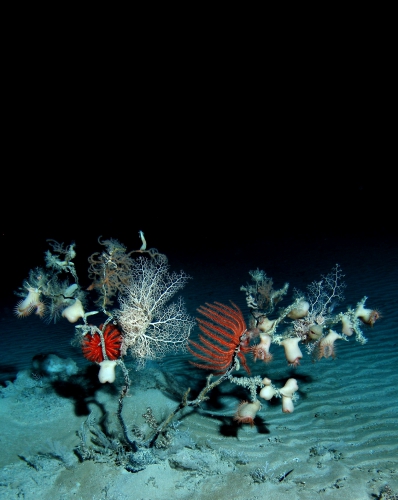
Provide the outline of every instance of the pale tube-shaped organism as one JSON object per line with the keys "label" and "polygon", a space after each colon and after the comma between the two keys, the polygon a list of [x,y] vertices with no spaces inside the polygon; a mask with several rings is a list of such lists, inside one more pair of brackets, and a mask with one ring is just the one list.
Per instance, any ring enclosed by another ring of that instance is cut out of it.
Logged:
{"label": "pale tube-shaped organism", "polygon": [[321,338],[322,337],[323,329],[322,325],[314,324],[312,326],[311,324],[308,330],[308,336],[313,340],[317,340]]}
{"label": "pale tube-shaped organism", "polygon": [[23,300],[19,301],[14,310],[15,314],[19,317],[24,317],[30,315],[35,308],[39,308],[42,304],[40,301],[40,293],[37,289],[29,288],[27,296]]}
{"label": "pale tube-shaped organism", "polygon": [[298,344],[300,341],[300,337],[295,337],[291,338],[287,338],[280,342],[280,343],[284,348],[286,358],[289,364],[295,367],[300,364],[300,360],[303,356]]}
{"label": "pale tube-shaped organism", "polygon": [[272,355],[269,351],[272,339],[269,334],[260,332],[260,342],[256,345],[251,348],[253,356],[254,362],[258,359],[263,361],[267,363],[272,360]]}
{"label": "pale tube-shaped organism", "polygon": [[334,331],[330,329],[327,335],[319,341],[319,344],[317,350],[317,356],[319,360],[323,357],[328,358],[330,357],[335,358],[336,353],[335,352],[335,348],[334,344],[335,340],[340,339],[344,339],[343,336]]}
{"label": "pale tube-shaped organism", "polygon": [[234,420],[240,423],[249,423],[252,427],[254,424],[254,419],[257,413],[261,409],[261,404],[259,400],[256,400],[253,402],[242,401],[239,405],[234,417]]}
{"label": "pale tube-shaped organism", "polygon": [[272,386],[271,381],[269,378],[264,378],[262,381],[264,385],[264,387],[260,390],[259,395],[261,397],[266,400],[270,400],[277,392],[277,390]]}
{"label": "pale tube-shaped organism", "polygon": [[82,303],[79,299],[75,299],[75,302],[69,306],[64,309],[62,313],[62,317],[65,317],[69,322],[74,323],[80,318],[83,318],[85,313],[83,307]]}
{"label": "pale tube-shaped organism", "polygon": [[292,413],[294,410],[293,399],[292,399],[295,393],[298,389],[298,385],[296,379],[290,378],[286,382],[284,387],[279,390],[279,391],[282,396],[282,411],[285,413]]}
{"label": "pale tube-shaped organism", "polygon": [[308,313],[310,305],[309,302],[305,301],[306,300],[301,300],[295,308],[290,311],[287,315],[290,319],[295,319],[293,320],[299,319],[305,317]]}
{"label": "pale tube-shaped organism", "polygon": [[146,249],[147,244],[145,239],[143,231],[140,230],[139,232],[139,236],[142,242],[142,245],[140,249],[141,251],[145,251]]}
{"label": "pale tube-shaped organism", "polygon": [[351,336],[353,333],[353,326],[350,320],[347,316],[343,314],[341,317],[342,329],[342,333],[347,336]]}
{"label": "pale tube-shaped organism", "polygon": [[103,383],[112,383],[115,381],[116,375],[115,370],[117,362],[114,360],[105,360],[99,363],[100,367],[99,373],[98,376],[100,382]]}
{"label": "pale tube-shaped organism", "polygon": [[376,320],[380,318],[380,314],[377,310],[373,310],[368,308],[364,308],[363,305],[364,305],[364,301],[363,301],[358,304],[354,314],[355,317],[360,319],[363,323],[373,326]]}
{"label": "pale tube-shaped organism", "polygon": [[262,316],[259,320],[257,326],[257,327],[260,331],[261,332],[266,333],[271,331],[276,321],[277,320],[269,320],[266,316]]}

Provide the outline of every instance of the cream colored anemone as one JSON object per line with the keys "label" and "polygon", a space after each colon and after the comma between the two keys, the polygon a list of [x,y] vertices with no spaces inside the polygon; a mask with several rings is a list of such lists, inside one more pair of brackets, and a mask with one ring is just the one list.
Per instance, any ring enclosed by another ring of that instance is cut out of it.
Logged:
{"label": "cream colored anemone", "polygon": [[280,342],[280,343],[284,348],[286,358],[289,364],[293,366],[297,366],[301,363],[299,362],[303,355],[298,345],[300,341],[300,337],[294,337],[292,338],[287,338]]}
{"label": "cream colored anemone", "polygon": [[44,310],[44,304],[40,300],[40,290],[32,288],[28,288],[28,293],[26,297],[17,304],[14,310],[15,314],[19,317],[24,317],[30,315],[35,308],[37,310],[37,314],[41,315]]}
{"label": "cream colored anemone", "polygon": [[234,417],[234,420],[240,423],[247,423],[253,426],[254,424],[254,419],[257,413],[261,407],[261,403],[257,399],[253,402],[242,401],[239,405]]}
{"label": "cream colored anemone", "polygon": [[293,398],[295,393],[298,389],[298,385],[296,379],[290,378],[286,382],[284,387],[279,390],[279,391],[282,396],[282,411],[285,413],[291,413],[294,411]]}
{"label": "cream colored anemone", "polygon": [[293,309],[286,315],[291,319],[295,319],[293,320],[299,319],[305,317],[308,313],[310,305],[307,301],[303,300],[301,300],[294,309]]}
{"label": "cream colored anemone", "polygon": [[115,370],[117,362],[114,360],[105,360],[99,363],[100,367],[100,368],[98,376],[100,382],[103,383],[112,383],[115,381],[116,375]]}
{"label": "cream colored anemone", "polygon": [[350,320],[347,316],[343,314],[341,317],[342,329],[342,333],[347,336],[351,336],[353,333],[353,326]]}
{"label": "cream colored anemone", "polygon": [[261,381],[264,385],[264,387],[260,390],[259,395],[261,397],[266,400],[270,400],[277,392],[277,391],[273,386],[270,379],[269,378],[265,378]]}
{"label": "cream colored anemone", "polygon": [[360,303],[357,307],[354,314],[356,318],[359,318],[362,322],[371,326],[373,326],[376,320],[380,319],[380,315],[379,311],[370,309],[368,308],[364,308],[362,303]]}
{"label": "cream colored anemone", "polygon": [[83,318],[85,313],[83,307],[82,303],[79,299],[75,299],[74,303],[64,309],[62,313],[62,317],[65,317],[69,322],[74,323],[80,318]]}

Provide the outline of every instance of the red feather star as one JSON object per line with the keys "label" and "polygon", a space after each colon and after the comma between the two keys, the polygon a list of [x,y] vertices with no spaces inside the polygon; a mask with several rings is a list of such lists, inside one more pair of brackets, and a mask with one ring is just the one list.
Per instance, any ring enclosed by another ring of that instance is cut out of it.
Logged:
{"label": "red feather star", "polygon": [[[122,341],[122,337],[120,331],[112,324],[108,324],[103,332],[103,336],[105,344],[105,351],[109,360],[117,360],[120,356],[120,349]],[[82,349],[84,357],[90,361],[99,363],[104,360],[101,345],[100,335],[96,332],[94,335],[88,334],[84,337],[82,344]],[[98,329],[102,330],[103,325],[101,324]]]}
{"label": "red feather star", "polygon": [[[188,348],[189,352],[205,363],[198,363],[190,361],[191,364],[202,369],[213,370],[220,374],[224,373],[230,368],[236,354],[245,370],[250,374],[250,371],[243,353],[251,350],[243,344],[245,343],[243,336],[247,330],[246,324],[242,313],[238,307],[231,301],[232,307],[216,302],[199,307],[197,311],[212,321],[208,321],[197,317],[199,327],[203,334],[198,336],[201,343],[190,340]],[[196,350],[191,349],[192,345]]]}

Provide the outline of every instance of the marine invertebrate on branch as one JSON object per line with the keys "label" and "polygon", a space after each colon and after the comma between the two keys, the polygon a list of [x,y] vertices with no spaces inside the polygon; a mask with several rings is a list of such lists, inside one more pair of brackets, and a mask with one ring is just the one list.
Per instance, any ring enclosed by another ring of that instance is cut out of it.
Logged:
{"label": "marine invertebrate on branch", "polygon": [[261,404],[259,400],[256,400],[252,402],[245,401],[241,401],[235,414],[233,419],[239,423],[248,423],[252,428],[254,425],[254,419],[261,407]]}
{"label": "marine invertebrate on branch", "polygon": [[269,351],[272,340],[272,337],[266,333],[260,332],[260,343],[250,348],[253,355],[254,362],[258,359],[263,361],[266,363],[272,361],[273,357]]}
{"label": "marine invertebrate on branch", "polygon": [[364,304],[367,298],[366,296],[362,301],[358,303],[357,307],[354,314],[356,318],[359,318],[363,323],[373,327],[375,322],[381,317],[379,310],[366,308],[365,309]]}
{"label": "marine invertebrate on branch", "polygon": [[259,392],[259,396],[266,400],[269,400],[277,394],[278,394],[278,391],[274,386],[269,378],[265,377],[262,381],[263,387]]}
{"label": "marine invertebrate on branch", "polygon": [[69,322],[74,323],[80,318],[83,318],[85,313],[82,302],[77,298],[76,297],[72,303],[64,309],[62,313],[62,317],[65,317]]}
{"label": "marine invertebrate on branch", "polygon": [[300,341],[300,337],[294,337],[290,338],[287,338],[279,343],[284,347],[285,352],[285,356],[287,360],[289,365],[293,367],[300,365],[300,360],[303,356],[298,344]]}
{"label": "marine invertebrate on branch", "polygon": [[[201,344],[192,340],[189,341],[188,350],[196,357],[205,363],[198,363],[190,361],[190,363],[200,368],[214,371],[217,373],[225,373],[235,361],[236,356],[246,371],[250,373],[244,354],[250,351],[244,334],[248,331],[246,325],[243,315],[238,306],[231,301],[232,307],[216,302],[213,304],[206,303],[207,307],[201,306],[196,310],[211,321],[199,318],[197,320],[199,327],[203,334],[199,336]],[[196,350],[192,349],[193,346]]]}
{"label": "marine invertebrate on branch", "polygon": [[[108,324],[103,332],[104,346],[105,354],[109,360],[117,360],[120,356],[120,349],[122,341],[122,337],[120,332],[114,324]],[[89,333],[84,336],[82,340],[82,349],[84,357],[90,361],[100,363],[105,360],[101,344],[101,339],[99,333],[95,332],[94,334]],[[102,331],[104,325],[100,324],[99,329]]]}
{"label": "marine invertebrate on branch", "polygon": [[339,339],[348,340],[345,336],[341,335],[334,331],[330,329],[327,335],[321,339],[318,343],[316,353],[317,351],[317,358],[320,359],[323,357],[326,358],[330,357],[335,358],[336,354],[334,344],[335,340]]}
{"label": "marine invertebrate on branch", "polygon": [[308,313],[310,305],[309,302],[303,299],[299,302],[297,306],[288,313],[287,317],[294,320],[299,319],[305,317]]}
{"label": "marine invertebrate on branch", "polygon": [[285,413],[292,413],[294,410],[294,406],[293,402],[295,399],[295,394],[298,389],[298,385],[296,379],[290,377],[283,388],[279,389],[279,392],[282,397],[282,411]]}
{"label": "marine invertebrate on branch", "polygon": [[116,375],[115,370],[117,362],[114,360],[105,360],[99,363],[100,367],[99,373],[98,376],[100,383],[112,383],[116,380]]}
{"label": "marine invertebrate on branch", "polygon": [[24,299],[18,302],[14,310],[15,315],[19,317],[24,317],[28,316],[35,310],[37,315],[41,316],[43,315],[44,305],[40,298],[40,293],[41,293],[39,289],[30,287],[28,283],[26,287],[28,293]]}

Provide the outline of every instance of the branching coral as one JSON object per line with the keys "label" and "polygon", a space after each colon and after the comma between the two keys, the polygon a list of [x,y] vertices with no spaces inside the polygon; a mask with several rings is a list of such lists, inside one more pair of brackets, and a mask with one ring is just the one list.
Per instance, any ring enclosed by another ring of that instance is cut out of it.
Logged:
{"label": "branching coral", "polygon": [[[87,322],[88,317],[98,313],[98,311],[85,312],[87,292],[82,291],[78,283],[73,259],[76,255],[74,243],[66,247],[62,244],[48,239],[53,251],[46,251],[45,258],[49,271],[38,268],[30,271],[29,278],[17,293],[22,298],[16,306],[15,313],[21,318],[35,311],[38,315],[56,320],[60,315],[73,323],[81,319],[83,322],[76,325],[76,344],[82,345],[84,354],[91,352],[91,359],[98,362],[102,351],[102,360],[112,359],[107,349],[112,340],[109,336],[109,322],[117,323],[121,331],[119,356],[120,360],[125,356],[128,350],[139,366],[143,367],[147,359],[160,359],[168,353],[185,349],[190,332],[196,322],[188,315],[181,297],[169,305],[169,301],[187,282],[190,277],[183,272],[170,274],[166,256],[153,249],[147,249],[144,234],[140,230],[141,248],[127,253],[125,246],[116,239],[98,240],[106,249],[101,252],[96,252],[89,257],[89,277],[94,281],[87,291],[98,290],[99,296],[94,302],[100,305],[102,312],[106,314],[107,320],[98,327]],[[69,273],[77,280],[73,283],[59,280],[60,273]],[[109,310],[117,295],[120,302],[120,309]],[[96,349],[93,354],[93,346],[96,342]]]}
{"label": "branching coral", "polygon": [[274,311],[276,305],[283,297],[287,292],[289,284],[285,283],[284,287],[279,290],[273,290],[273,282],[272,278],[268,278],[264,271],[257,269],[249,272],[253,282],[245,286],[241,286],[240,290],[245,291],[247,304],[251,310],[256,319],[262,315],[266,316],[270,314]]}
{"label": "branching coral", "polygon": [[[30,270],[28,279],[25,281],[23,286],[15,293],[24,299],[18,303],[15,309],[16,315],[20,317],[28,316],[33,312],[43,318],[45,322],[49,323],[52,321],[56,322],[63,314],[66,309],[79,301],[83,310],[87,303],[86,294],[79,286],[74,264],[72,260],[76,255],[73,243],[65,249],[63,244],[59,244],[53,240],[48,240],[53,249],[53,254],[49,250],[45,254],[46,266],[48,270],[38,267]],[[61,280],[61,273],[66,273],[66,279]],[[73,282],[68,281],[69,275],[73,277]]]}
{"label": "branching coral", "polygon": [[152,259],[141,256],[132,262],[128,284],[124,286],[120,300],[120,309],[115,312],[115,317],[123,331],[122,356],[128,351],[137,362],[139,367],[143,367],[147,359],[158,359],[164,357],[167,353],[185,349],[190,333],[195,323],[193,319],[187,314],[182,296],[178,298],[175,302],[168,304],[169,300],[181,289],[185,286],[190,276],[183,272],[169,274],[169,267],[165,259],[158,256]]}
{"label": "branching coral", "polygon": [[[93,253],[89,258],[89,278],[93,281],[87,292],[80,289],[73,261],[76,255],[74,242],[68,247],[49,239],[52,250],[45,253],[46,269],[34,268],[17,293],[21,300],[16,304],[15,313],[21,318],[35,312],[39,317],[55,319],[62,316],[75,323],[75,343],[80,346],[85,357],[99,366],[99,380],[103,383],[112,383],[116,381],[117,370],[121,370],[124,381],[119,394],[117,416],[124,436],[123,453],[118,459],[129,471],[136,472],[143,468],[139,455],[147,456],[150,464],[150,449],[158,442],[167,443],[167,428],[175,417],[185,408],[196,408],[209,399],[208,393],[225,381],[244,388],[249,392],[249,399],[240,403],[233,419],[239,425],[256,425],[256,414],[263,408],[260,399],[268,401],[272,398],[281,398],[283,413],[292,413],[299,389],[296,378],[288,378],[283,387],[277,388],[267,377],[234,375],[242,367],[250,374],[247,353],[255,361],[270,363],[276,356],[270,351],[273,345],[283,347],[288,364],[295,369],[304,358],[299,344],[316,360],[335,358],[334,341],[347,340],[355,333],[356,340],[362,344],[366,342],[361,327],[373,327],[380,317],[379,311],[365,307],[366,296],[352,309],[335,313],[336,306],[343,301],[344,276],[338,263],[327,276],[308,285],[306,293],[295,290],[290,304],[276,311],[276,307],[288,293],[289,283],[274,291],[272,279],[259,269],[249,272],[253,282],[242,287],[250,313],[247,323],[240,308],[231,301],[231,306],[216,302],[197,308],[202,317],[196,319],[201,332],[197,341],[189,338],[196,322],[187,312],[182,297],[172,302],[173,297],[185,286],[190,277],[184,272],[170,272],[166,256],[153,249],[147,249],[144,234],[140,230],[141,248],[128,252],[123,244],[113,239],[98,241],[104,251]],[[205,384],[195,399],[189,399],[190,390],[189,386],[176,408],[160,423],[152,419],[152,436],[139,442],[131,438],[123,416],[123,402],[132,383],[124,359],[129,353],[136,362],[137,368],[143,368],[147,360],[164,358],[169,352],[183,351],[187,348],[194,357],[190,364],[210,371]],[[93,290],[99,292],[95,302],[102,310],[86,312],[88,292]],[[97,326],[88,322],[87,317],[102,313],[106,319]],[[116,298],[119,302],[119,308],[111,310]]]}
{"label": "branching coral", "polygon": [[122,287],[128,283],[130,271],[133,262],[129,254],[126,253],[126,247],[116,240],[112,239],[102,241],[99,236],[98,243],[106,248],[103,252],[94,252],[88,259],[90,265],[88,271],[88,277],[93,281],[88,290],[95,289],[100,296],[94,302],[104,310],[113,305],[115,295],[122,291]]}
{"label": "branching coral", "polygon": [[[235,416],[237,422],[254,424],[254,415],[261,409],[256,398],[259,389],[259,396],[267,400],[273,397],[282,397],[282,410],[286,413],[290,413],[294,410],[293,402],[297,397],[298,386],[296,379],[289,379],[284,387],[279,389],[272,385],[270,380],[257,377],[233,377],[232,372],[239,369],[238,356],[242,357],[243,352],[252,352],[254,361],[261,360],[267,363],[272,361],[271,344],[282,346],[288,363],[293,368],[299,366],[303,357],[299,343],[305,345],[307,352],[317,359],[335,357],[334,342],[339,339],[346,340],[355,332],[357,341],[362,344],[366,342],[359,323],[373,326],[380,316],[379,312],[364,307],[366,297],[359,302],[354,310],[350,309],[343,313],[333,314],[334,309],[344,300],[343,291],[346,285],[342,280],[343,275],[340,267],[337,263],[330,273],[309,285],[306,294],[295,290],[293,303],[284,308],[279,309],[275,318],[268,317],[274,312],[276,304],[288,293],[288,283],[281,290],[273,291],[273,282],[264,272],[259,270],[248,272],[255,284],[240,287],[246,294],[246,300],[250,313],[249,321],[250,327],[246,332],[242,327],[235,329],[227,323],[234,335],[225,330],[225,319],[215,307],[227,308],[220,303],[197,310],[211,319],[213,323],[198,318],[199,327],[205,335],[199,336],[200,343],[189,341],[194,348],[189,351],[204,363],[191,362],[196,366],[214,371],[216,373],[228,373],[218,380],[228,380],[232,383],[246,387],[250,392],[251,403],[247,402],[241,403]],[[249,347],[249,343],[258,336],[261,342]],[[341,334],[331,328],[340,325]]]}

